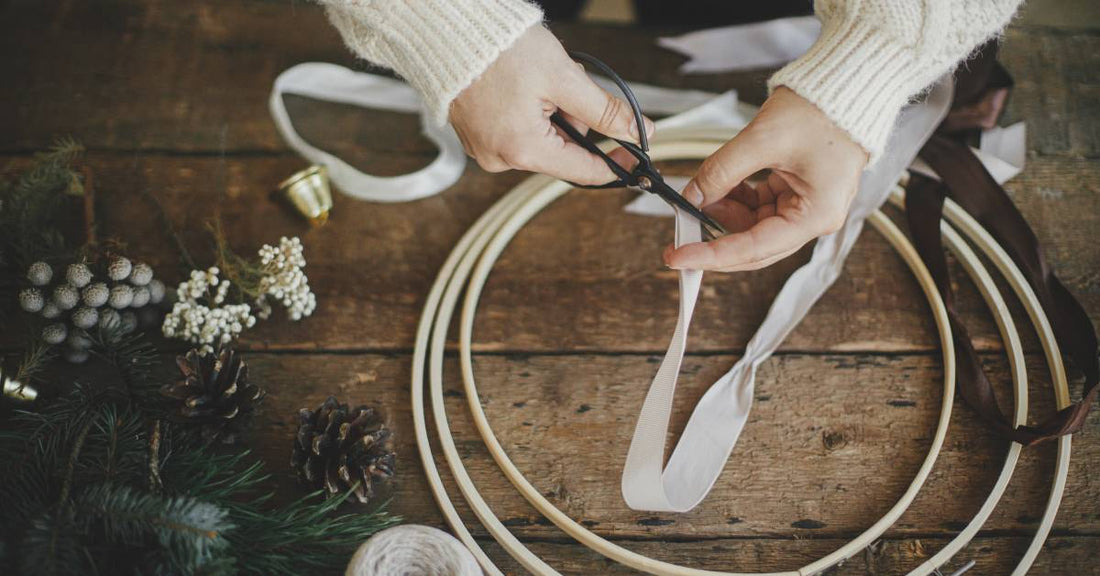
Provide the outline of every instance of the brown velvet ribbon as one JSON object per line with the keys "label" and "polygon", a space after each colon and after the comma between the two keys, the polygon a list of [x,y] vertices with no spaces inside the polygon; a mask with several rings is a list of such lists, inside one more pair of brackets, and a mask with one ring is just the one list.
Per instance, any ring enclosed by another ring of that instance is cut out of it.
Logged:
{"label": "brown velvet ribbon", "polygon": [[[957,387],[963,400],[997,432],[1024,445],[1031,445],[1080,430],[1100,389],[1100,359],[1095,329],[1083,307],[1055,275],[1044,258],[1038,239],[1008,195],[989,173],[966,144],[965,139],[982,128],[993,126],[1004,107],[1012,82],[1008,74],[996,61],[996,44],[988,44],[956,74],[957,88],[952,111],[920,152],[920,157],[942,178],[941,182],[913,173],[906,188],[907,217],[915,247],[931,273],[947,307],[956,351]],[[1020,269],[1035,293],[1050,321],[1060,348],[1085,375],[1083,398],[1035,425],[1015,427],[1001,409],[966,328],[956,309],[941,238],[940,224],[945,197],[950,197],[987,229]]]}

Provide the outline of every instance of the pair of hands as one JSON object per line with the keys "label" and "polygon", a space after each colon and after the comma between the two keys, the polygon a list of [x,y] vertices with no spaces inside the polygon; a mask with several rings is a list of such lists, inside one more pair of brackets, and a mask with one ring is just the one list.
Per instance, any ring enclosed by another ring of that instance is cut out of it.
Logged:
{"label": "pair of hands", "polygon": [[[733,272],[763,268],[789,255],[814,238],[837,230],[843,224],[868,154],[811,103],[782,86],[766,100],[756,117],[736,136],[705,161],[682,194],[723,225],[730,233],[720,239],[665,249],[664,260],[669,267]],[[599,184],[616,178],[602,160],[573,142],[549,121],[557,110],[583,134],[590,128],[616,139],[638,141],[637,127],[629,105],[598,87],[566,53],[558,40],[548,31],[538,25],[528,31],[451,103],[450,120],[469,155],[491,173],[514,169],[538,172],[581,184]],[[620,150],[610,154],[625,166],[632,158]],[[753,184],[746,179],[767,169],[767,177]],[[645,130],[651,136],[654,123],[645,119]]]}

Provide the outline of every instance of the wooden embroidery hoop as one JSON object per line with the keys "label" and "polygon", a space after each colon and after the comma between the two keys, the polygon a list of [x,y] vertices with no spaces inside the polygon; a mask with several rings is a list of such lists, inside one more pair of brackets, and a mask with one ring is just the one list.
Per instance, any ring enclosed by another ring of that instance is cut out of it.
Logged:
{"label": "wooden embroidery hoop", "polygon": [[[501,448],[481,410],[472,373],[469,344],[477,298],[493,262],[514,235],[532,216],[571,188],[568,184],[537,176],[522,183],[481,217],[451,253],[432,289],[420,323],[414,354],[412,400],[418,445],[432,491],[449,523],[489,574],[500,574],[466,529],[444,489],[428,442],[423,407],[424,366],[431,337],[431,382],[434,414],[444,454],[463,494],[483,524],[511,555],[535,574],[557,574],[505,528],[478,493],[461,462],[448,427],[442,396],[442,359],[447,329],[463,286],[477,261],[463,313],[460,347],[467,397],[480,432],[504,473],[532,504],[573,537],[604,555],[641,570],[658,574],[718,575],[728,573],[688,568],[654,560],[617,546],[591,533],[555,508],[525,480]],[[945,398],[934,442],[911,486],[890,511],[859,537],[829,555],[788,575],[814,574],[858,552],[884,532],[908,506],[927,477],[944,439],[953,396],[954,354],[942,304],[929,275],[902,233],[879,212],[870,221],[899,251],[916,274],[932,305],[944,346],[945,368]],[[948,245],[954,250],[962,245],[960,257],[977,280],[1008,344],[1018,400],[1015,420],[1019,423],[1026,415],[1026,383],[1018,339],[1013,325],[1002,300],[981,264],[959,238],[948,235]],[[702,158],[733,136],[729,130],[683,130],[666,136],[654,153],[655,158]],[[1006,487],[1019,453],[1018,446],[1012,447],[993,493],[964,531],[935,556],[912,573],[930,573],[969,541],[988,517]],[[1016,572],[1026,571],[1050,529],[1068,470],[1068,437],[1059,448],[1058,476],[1038,534]],[[1045,319],[1037,305],[1027,307],[1038,329],[1053,372],[1061,364],[1056,345],[1051,346],[1049,329],[1042,331]],[[1013,280],[1011,261],[996,263],[1026,304],[1029,291],[1020,289]],[[1069,401],[1063,373],[1060,381],[1055,377],[1056,394],[1060,405]],[[984,243],[967,233],[989,256],[996,244]],[[948,208],[948,218],[966,223]]]}
{"label": "wooden embroidery hoop", "polygon": [[[1013,261],[987,230],[955,202],[947,198],[944,208],[944,216],[949,223],[963,232],[995,266],[1008,283],[1017,297],[1022,303],[1040,340],[1051,375],[1057,409],[1061,410],[1071,404],[1068,382],[1061,353],[1051,325],[1029,283]],[[1038,528],[1027,550],[1013,571],[1011,576],[1021,576],[1027,573],[1046,541],[1060,506],[1068,476],[1072,440],[1070,435],[1059,437],[1054,475],[1050,495]],[[1007,486],[1002,486],[1000,478],[986,503],[963,532],[939,552],[909,574],[929,574],[938,566],[943,564],[969,542],[981,524],[974,526],[976,521],[984,522],[992,512],[990,501],[1001,497]],[[895,206],[903,206],[904,192],[899,188],[893,191],[890,200]],[[981,266],[981,262],[972,257],[967,259],[960,258],[969,273],[971,266]],[[1003,317],[1010,318],[1008,311],[993,307],[999,327]],[[1026,400],[1026,385],[1022,394],[1017,384],[1014,394]],[[1010,452],[1019,448],[1019,444],[1011,443]],[[941,229],[950,227],[945,223],[941,223]],[[1020,364],[1021,372],[1026,372]]]}

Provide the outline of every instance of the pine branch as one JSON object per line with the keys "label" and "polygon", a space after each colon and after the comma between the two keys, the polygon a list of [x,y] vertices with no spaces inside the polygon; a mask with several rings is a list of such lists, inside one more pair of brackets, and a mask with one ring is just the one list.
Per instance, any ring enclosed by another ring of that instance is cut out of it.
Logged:
{"label": "pine branch", "polygon": [[260,462],[247,463],[251,454],[212,455],[206,450],[185,450],[167,460],[162,470],[166,478],[165,490],[181,490],[185,494],[218,504],[227,510],[236,528],[227,534],[242,573],[269,576],[296,575],[315,571],[339,571],[356,548],[373,533],[399,522],[400,518],[384,513],[385,502],[369,513],[337,514],[338,510],[352,492],[337,498],[324,499],[322,492],[312,494],[288,505],[276,507],[270,506],[271,494],[261,490],[268,479]]}
{"label": "pine branch", "polygon": [[30,338],[30,343],[16,372],[15,379],[23,385],[27,385],[44,370],[47,365],[56,357],[56,354],[51,346],[45,342],[40,338]]}
{"label": "pine branch", "polygon": [[139,483],[143,477],[140,469],[145,450],[145,438],[144,415],[138,410],[122,402],[105,404],[100,416],[94,420],[93,428],[84,448],[78,472],[79,482],[85,485],[93,483],[112,482],[131,484]]}
{"label": "pine branch", "polygon": [[372,512],[335,515],[336,510],[352,495],[350,491],[341,497],[325,499],[322,492],[314,493],[291,504],[275,510],[260,510],[248,505],[228,505],[230,514],[238,528],[228,535],[235,548],[242,573],[260,575],[296,575],[314,571],[340,571],[356,548],[374,533],[399,522],[400,518],[381,511],[388,503],[383,503]]}
{"label": "pine branch", "polygon": [[163,483],[160,472],[160,450],[162,430],[162,421],[159,419],[155,419],[150,426],[151,429],[148,444],[149,448],[148,455],[148,487],[151,492],[155,494],[159,494],[163,487]]}
{"label": "pine branch", "polygon": [[21,556],[19,563],[21,574],[49,576],[58,576],[84,573],[82,557],[83,553],[79,537],[79,530],[70,511],[49,510],[43,513],[30,522],[22,541],[18,543]]}
{"label": "pine branch", "polygon": [[55,520],[51,531],[48,549],[49,551],[48,558],[50,558],[49,573],[57,573],[55,559],[59,557],[58,546],[63,527],[63,520],[69,516],[68,501],[76,468],[76,463],[91,427],[92,422],[90,419],[81,430],[76,439],[68,460],[65,470],[65,475],[61,486],[61,490],[56,507]]}
{"label": "pine branch", "polygon": [[216,503],[223,504],[241,501],[242,497],[248,497],[250,503],[257,506],[267,501],[270,495],[261,493],[262,484],[271,478],[263,472],[263,465],[260,461],[245,462],[252,455],[247,450],[234,454],[212,454],[210,449],[204,446],[193,447],[169,458],[162,467],[163,474],[174,481],[166,489]]}
{"label": "pine branch", "polygon": [[100,328],[89,335],[93,345],[92,351],[114,368],[120,379],[124,391],[131,400],[147,403],[152,403],[159,399],[159,385],[154,375],[154,371],[160,365],[160,357],[143,332],[123,333],[120,327]]}
{"label": "pine branch", "polygon": [[189,574],[205,571],[209,564],[223,554],[229,544],[223,535],[234,527],[225,511],[212,504],[188,497],[166,497],[140,493],[126,486],[103,484],[89,488],[74,506],[85,526],[101,531],[107,542],[136,546],[146,545],[151,541],[156,542],[166,555],[164,564]]}
{"label": "pine branch", "polygon": [[77,462],[86,439],[94,420],[89,419],[80,430],[75,440],[67,462],[59,496],[57,506],[60,509],[66,507],[71,490],[73,478],[75,474]]}
{"label": "pine branch", "polygon": [[20,175],[15,181],[0,188],[0,200],[4,205],[4,210],[0,212],[0,248],[9,260],[8,265],[17,270],[25,269],[31,262],[40,259],[59,259],[68,253],[63,234],[56,224],[58,212],[67,196],[83,194],[82,176],[70,167],[82,154],[83,148],[70,138],[58,142],[50,151],[38,155],[32,167]]}

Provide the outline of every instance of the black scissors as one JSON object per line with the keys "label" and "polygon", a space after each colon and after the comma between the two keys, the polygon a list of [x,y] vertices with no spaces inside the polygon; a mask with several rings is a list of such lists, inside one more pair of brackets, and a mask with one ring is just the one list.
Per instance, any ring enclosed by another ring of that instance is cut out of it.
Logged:
{"label": "black scissors", "polygon": [[618,178],[606,184],[586,186],[576,185],[585,188],[606,188],[637,187],[647,192],[656,194],[673,207],[686,212],[700,222],[704,236],[709,240],[717,238],[727,233],[723,227],[688,201],[677,191],[666,183],[648,154],[649,147],[640,106],[630,88],[608,65],[588,54],[570,51],[570,57],[585,64],[591,65],[610,78],[619,88],[631,106],[638,129],[639,145],[632,142],[613,139],[637,159],[638,163],[631,171],[627,171],[555,111],[550,120],[585,149],[601,158]]}

